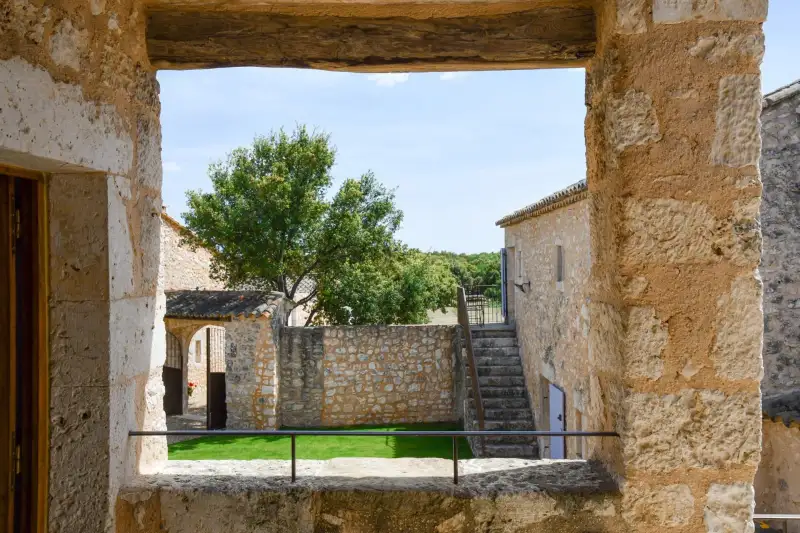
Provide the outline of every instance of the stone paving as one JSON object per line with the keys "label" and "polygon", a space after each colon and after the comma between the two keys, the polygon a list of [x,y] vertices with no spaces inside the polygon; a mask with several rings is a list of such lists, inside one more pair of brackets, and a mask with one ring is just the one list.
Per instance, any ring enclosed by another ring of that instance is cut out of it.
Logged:
{"label": "stone paving", "polygon": [[[190,407],[188,413],[181,415],[172,415],[166,417],[167,427],[168,430],[206,429],[206,410],[205,405],[197,407]],[[167,443],[169,444],[189,440],[198,437],[188,436],[167,436]]]}

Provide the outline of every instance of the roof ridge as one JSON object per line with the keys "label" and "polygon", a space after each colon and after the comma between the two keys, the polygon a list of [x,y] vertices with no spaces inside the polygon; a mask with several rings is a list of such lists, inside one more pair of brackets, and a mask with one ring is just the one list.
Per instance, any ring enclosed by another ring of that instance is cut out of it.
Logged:
{"label": "roof ridge", "polygon": [[586,179],[582,179],[533,203],[514,212],[502,218],[496,222],[496,226],[505,227],[570,204],[583,199],[588,191],[588,187]]}
{"label": "roof ridge", "polygon": [[768,107],[779,103],[796,94],[800,93],[800,80],[796,80],[771,92],[764,95],[763,100],[763,107]]}

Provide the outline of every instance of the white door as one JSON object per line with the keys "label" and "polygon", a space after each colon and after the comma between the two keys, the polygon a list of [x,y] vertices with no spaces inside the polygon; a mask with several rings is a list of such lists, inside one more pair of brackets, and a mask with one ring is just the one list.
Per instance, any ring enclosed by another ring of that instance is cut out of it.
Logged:
{"label": "white door", "polygon": [[[565,395],[563,391],[553,384],[549,384],[549,419],[551,431],[566,431],[565,416]],[[550,437],[550,458],[555,459],[565,459],[565,437]]]}

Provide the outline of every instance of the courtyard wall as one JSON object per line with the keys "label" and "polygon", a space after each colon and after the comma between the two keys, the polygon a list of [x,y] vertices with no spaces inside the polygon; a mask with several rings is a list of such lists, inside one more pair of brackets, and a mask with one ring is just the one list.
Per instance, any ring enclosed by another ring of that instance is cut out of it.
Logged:
{"label": "courtyard wall", "polygon": [[339,426],[343,425],[433,422],[457,420],[454,384],[454,346],[457,329],[452,326],[405,325],[401,326],[349,326],[306,328],[284,328],[280,353],[280,402],[281,424],[288,426]]}

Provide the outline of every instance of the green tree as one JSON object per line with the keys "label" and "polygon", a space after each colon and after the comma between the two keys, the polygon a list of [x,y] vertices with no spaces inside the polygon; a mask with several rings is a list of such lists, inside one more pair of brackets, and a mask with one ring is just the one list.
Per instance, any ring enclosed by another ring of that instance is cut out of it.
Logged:
{"label": "green tree", "polygon": [[[350,274],[353,264],[377,264],[390,259],[396,248],[394,235],[402,219],[402,212],[396,208],[393,193],[378,182],[369,172],[356,179],[347,179],[333,195],[328,197],[333,181],[330,171],[335,161],[335,152],[326,134],[311,132],[301,126],[290,135],[282,130],[255,139],[251,147],[233,150],[225,161],[210,166],[209,173],[214,192],[189,191],[187,195],[189,211],[183,215],[190,231],[183,237],[192,247],[203,246],[212,251],[212,276],[230,287],[250,287],[260,290],[277,290],[293,300],[304,279],[312,279],[317,286],[313,291],[296,302],[301,305],[314,300],[320,288]],[[321,309],[317,304],[312,310],[309,323]]]}
{"label": "green tree", "polygon": [[390,257],[363,263],[348,262],[347,267],[340,277],[333,279],[321,286],[319,296],[321,319],[326,322],[341,324],[422,324],[428,321],[427,310],[438,309],[444,311],[446,307],[455,305],[456,282],[446,263],[414,250],[400,250]]}

